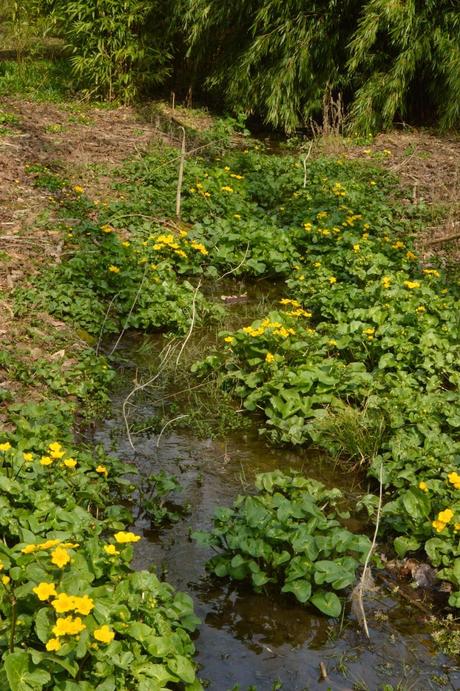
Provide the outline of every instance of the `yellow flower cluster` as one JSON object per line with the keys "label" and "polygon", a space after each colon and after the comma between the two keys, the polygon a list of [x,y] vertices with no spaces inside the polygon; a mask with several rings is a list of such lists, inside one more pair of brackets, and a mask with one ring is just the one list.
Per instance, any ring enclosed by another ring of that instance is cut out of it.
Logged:
{"label": "yellow flower cluster", "polygon": [[190,243],[191,247],[199,252],[204,255],[208,255],[208,252],[204,244],[196,242],[197,241],[193,241]]}
{"label": "yellow flower cluster", "polygon": [[347,227],[345,226],[353,227],[355,222],[355,221],[363,219],[361,214],[351,214],[344,220],[346,221],[342,223],[342,226]]}
{"label": "yellow flower cluster", "polygon": [[340,197],[345,197],[346,195],[346,191],[342,184],[340,182],[336,182],[332,188],[332,191],[335,196]]}
{"label": "yellow flower cluster", "polygon": [[[59,442],[53,442],[48,446],[47,454],[42,456],[39,463],[43,466],[50,466],[57,460],[61,459],[67,454]],[[69,458],[62,460],[61,465],[70,469],[74,469],[78,462],[73,458]],[[23,454],[24,460],[28,462],[32,460],[32,454]]]}
{"label": "yellow flower cluster", "polygon": [[161,234],[156,237],[153,247],[154,250],[158,251],[162,250],[166,247],[176,251],[180,250],[180,246],[177,242],[173,234],[169,233],[170,234]]}
{"label": "yellow flower cluster", "polygon": [[410,250],[406,252],[406,258],[411,261],[415,261],[417,259],[417,255],[411,251]]}
{"label": "yellow flower cluster", "polygon": [[51,629],[57,638],[62,637],[68,635],[77,635],[81,633],[87,626],[83,623],[80,617],[75,617],[70,616],[63,618],[61,617],[57,619],[55,626]]}
{"label": "yellow flower cluster", "polygon": [[127,531],[121,531],[113,535],[116,542],[120,544],[133,543],[138,542],[141,538],[141,537],[131,532]]}
{"label": "yellow flower cluster", "polygon": [[448,479],[450,483],[454,485],[455,489],[460,489],[460,475],[456,472],[454,471],[448,474]]}
{"label": "yellow flower cluster", "polygon": [[418,486],[420,490],[425,491],[423,492],[428,492],[428,486],[426,482],[424,481],[420,481]]}
{"label": "yellow flower cluster", "polygon": [[375,332],[375,328],[371,327],[370,327],[363,330],[363,335],[367,335],[368,340],[370,341],[374,339]]}
{"label": "yellow flower cluster", "polygon": [[6,452],[10,450],[12,448],[10,443],[9,442],[5,442],[0,444],[0,452]]}
{"label": "yellow flower cluster", "polygon": [[280,304],[284,306],[289,305],[293,307],[300,307],[300,303],[296,300],[292,299],[284,298],[280,300],[279,303]]}
{"label": "yellow flower cluster", "polygon": [[288,315],[294,317],[298,317],[302,316],[308,318],[312,317],[312,313],[307,311],[302,308],[297,308],[297,309],[287,312]]}
{"label": "yellow flower cluster", "polygon": [[405,246],[404,242],[397,240],[392,246],[392,248],[397,249],[403,249]]}
{"label": "yellow flower cluster", "polygon": [[70,556],[67,550],[70,549],[75,549],[79,547],[79,543],[63,542],[58,539],[51,539],[41,543],[29,544],[22,548],[21,551],[24,554],[32,554],[39,551],[45,551],[57,547],[51,554],[51,559],[52,563],[61,568],[70,562]]}
{"label": "yellow flower cluster", "polygon": [[120,272],[120,268],[114,265],[110,265],[108,268],[108,271],[112,273],[118,273]]}
{"label": "yellow flower cluster", "polygon": [[229,193],[233,193],[233,188],[227,185],[221,187],[221,191],[227,192]]}
{"label": "yellow flower cluster", "polygon": [[420,282],[416,281],[413,281],[407,280],[405,281],[404,282],[404,286],[409,289],[415,289],[420,287]]}
{"label": "yellow flower cluster", "polygon": [[391,284],[391,280],[389,277],[385,276],[382,279],[382,285],[385,289],[389,288]]}
{"label": "yellow flower cluster", "polygon": [[275,360],[275,357],[271,352],[267,352],[265,359],[266,362],[270,364],[271,363]]}
{"label": "yellow flower cluster", "polygon": [[424,269],[423,272],[426,276],[440,277],[440,272],[434,269]]}
{"label": "yellow flower cluster", "polygon": [[438,513],[438,518],[431,523],[434,529],[439,533],[443,531],[448,523],[453,519],[454,513],[450,508],[448,508]]}
{"label": "yellow flower cluster", "polygon": [[267,330],[271,330],[273,335],[279,336],[286,339],[290,335],[295,335],[295,330],[291,328],[287,328],[283,326],[280,322],[274,321],[273,322],[268,319],[264,319],[259,327],[255,327],[249,326],[242,329],[244,333],[248,334],[250,336],[255,338],[264,334]]}

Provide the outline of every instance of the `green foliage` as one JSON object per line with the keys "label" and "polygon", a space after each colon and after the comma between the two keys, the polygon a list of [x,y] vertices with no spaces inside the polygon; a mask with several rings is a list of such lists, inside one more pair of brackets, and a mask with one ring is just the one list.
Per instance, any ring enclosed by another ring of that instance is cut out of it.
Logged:
{"label": "green foliage", "polygon": [[207,568],[218,577],[229,577],[236,580],[248,580],[257,592],[269,584],[276,584],[283,593],[291,593],[301,603],[310,603],[326,615],[337,617],[341,611],[341,602],[335,591],[342,590],[354,583],[357,566],[365,560],[370,548],[370,541],[365,535],[355,535],[344,528],[335,517],[341,513],[334,509],[342,496],[338,489],[328,490],[320,483],[295,473],[287,474],[277,471],[258,475],[256,479],[257,496],[238,496],[232,509],[222,508],[216,512],[211,533],[196,532],[193,536],[202,543],[222,552],[209,561]]}
{"label": "green foliage", "polygon": [[359,79],[351,114],[355,128],[361,132],[372,132],[392,125],[395,117],[413,116],[419,106],[417,102],[422,96],[425,102],[424,107],[431,104],[436,121],[444,128],[456,127],[460,122],[460,15],[451,0],[420,2],[413,0],[402,3],[390,3],[385,0],[370,0],[364,3],[358,28],[350,44],[350,73]]}
{"label": "green foliage", "polygon": [[[50,433],[56,430],[45,425],[42,411],[30,409],[21,412],[27,414],[29,428],[18,418],[16,431],[0,441],[1,530],[0,561],[1,580],[0,587],[0,647],[2,654],[1,687],[19,691],[54,688],[56,684],[66,689],[93,688],[102,682],[107,689],[124,689],[131,686],[141,689],[170,688],[200,689],[191,659],[195,649],[188,634],[197,626],[191,599],[145,571],[133,572],[130,567],[133,554],[132,544],[141,538],[123,528],[132,517],[125,505],[134,488],[126,478],[129,468],[113,458],[106,457],[100,448],[93,453],[75,448],[72,442],[60,443]],[[161,478],[162,488],[166,492],[166,478]],[[114,503],[118,497],[124,505]]]}
{"label": "green foliage", "polygon": [[190,52],[197,62],[199,79],[206,78],[208,87],[218,91],[230,107],[256,113],[272,126],[290,131],[308,122],[310,116],[328,118],[327,103],[330,93],[342,92],[352,104],[350,113],[353,125],[359,132],[367,132],[390,126],[396,116],[427,117],[426,106],[430,107],[437,122],[443,127],[453,127],[459,124],[460,68],[459,16],[451,1],[418,3],[414,0],[402,3],[383,0],[329,0],[305,2],[294,0],[283,3],[266,0],[238,3],[222,3],[217,0],[189,0],[181,3],[190,33]]}
{"label": "green foliage", "polygon": [[[59,34],[63,37],[72,53],[71,61],[73,73],[79,86],[85,88],[90,96],[131,101],[138,93],[149,85],[162,83],[168,73],[167,64],[170,59],[168,40],[165,31],[167,24],[162,16],[161,3],[142,0],[78,0],[66,1],[57,0],[52,3],[51,17]],[[44,0],[44,13],[49,12],[49,3]]]}

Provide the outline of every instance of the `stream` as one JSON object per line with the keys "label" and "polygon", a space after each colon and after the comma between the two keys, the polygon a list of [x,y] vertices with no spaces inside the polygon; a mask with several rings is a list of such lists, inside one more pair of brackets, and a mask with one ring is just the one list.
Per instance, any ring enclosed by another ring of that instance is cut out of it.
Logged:
{"label": "stream", "polygon": [[[460,669],[453,666],[452,660],[436,651],[424,613],[382,587],[366,597],[365,603],[370,635],[368,641],[348,607],[342,621],[332,620],[286,596],[254,593],[247,587],[208,576],[205,567],[210,552],[189,539],[190,531],[210,529],[214,508],[231,505],[238,494],[252,492],[255,474],[276,469],[297,469],[327,485],[341,488],[351,507],[366,488],[360,487],[356,473],[306,448],[271,448],[259,434],[257,419],[249,427],[226,435],[225,439],[200,439],[189,429],[172,431],[166,427],[158,443],[158,434],[147,432],[133,434],[134,451],[129,443],[122,414],[123,401],[132,388],[134,376],[141,382],[149,377],[149,351],[161,349],[165,342],[158,337],[127,334],[120,344],[121,365],[113,402],[112,417],[99,424],[92,434],[92,440],[129,463],[134,463],[142,477],[163,470],[177,477],[183,489],[176,500],[190,509],[179,522],[153,529],[150,520],[140,514],[133,529],[144,537],[136,546],[134,568],[156,568],[157,573],[178,589],[189,593],[194,600],[195,612],[202,622],[195,642],[200,679],[214,691],[246,690],[269,691],[280,688],[285,691],[328,690],[418,690],[460,688]],[[252,294],[249,290],[248,304],[230,306],[233,322],[242,322],[259,307],[262,286]],[[154,401],[149,400],[140,402],[136,414],[148,420],[159,411]],[[347,525],[353,530],[363,530],[363,525],[353,518]],[[327,673],[327,678],[321,678],[321,666]]]}

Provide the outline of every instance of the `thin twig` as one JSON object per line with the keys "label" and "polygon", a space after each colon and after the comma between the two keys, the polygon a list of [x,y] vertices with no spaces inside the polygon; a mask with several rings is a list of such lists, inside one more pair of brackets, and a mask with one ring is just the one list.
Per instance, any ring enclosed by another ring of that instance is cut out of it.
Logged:
{"label": "thin twig", "polygon": [[221,276],[216,279],[218,281],[222,280],[225,277],[237,271],[244,263],[247,257],[249,250],[250,243],[248,241],[244,255],[242,261],[234,268],[225,273]]}
{"label": "thin twig", "polygon": [[303,158],[302,160],[304,171],[304,176],[303,187],[306,188],[307,184],[307,167],[306,165],[307,161],[311,154],[313,144],[313,140],[311,140],[308,152],[307,153]]}
{"label": "thin twig", "polygon": [[168,426],[176,421],[181,419],[184,418],[189,417],[189,414],[182,414],[172,419],[165,423],[157,439],[156,446],[158,449],[160,442],[161,438],[163,434],[163,433]]}
{"label": "thin twig", "polygon": [[186,151],[186,135],[185,128],[181,126],[182,133],[181,154],[179,168],[177,188],[176,195],[176,216],[178,220],[180,219],[181,209],[181,200],[183,180],[184,170]]}
{"label": "thin twig", "polygon": [[187,335],[183,343],[177,358],[176,361],[176,367],[178,366],[180,358],[192,334],[196,317],[196,300],[199,289],[201,285],[201,279],[200,279],[195,290],[192,302],[192,309],[191,322],[189,330]]}
{"label": "thin twig", "polygon": [[95,354],[98,355],[101,342],[104,328],[110,312],[112,306],[117,297],[118,297],[119,293],[116,293],[112,298],[106,311],[101,327],[97,344],[95,351]]}
{"label": "thin twig", "polygon": [[362,617],[362,624],[367,637],[370,638],[363,602],[363,589],[370,559],[374,550],[376,545],[381,513],[383,496],[383,461],[380,466],[379,481],[380,485],[379,490],[379,502],[377,510],[376,523],[372,543],[367,555],[364,565],[363,570],[357,592],[357,597]]}
{"label": "thin twig", "polygon": [[139,391],[143,390],[152,384],[155,380],[159,378],[173,350],[173,344],[169,344],[166,348],[166,352],[160,364],[160,367],[157,373],[143,384],[137,384],[126,397],[123,403],[122,412],[129,443],[132,449],[135,450],[134,444],[133,444],[129,426],[126,410],[131,397]]}

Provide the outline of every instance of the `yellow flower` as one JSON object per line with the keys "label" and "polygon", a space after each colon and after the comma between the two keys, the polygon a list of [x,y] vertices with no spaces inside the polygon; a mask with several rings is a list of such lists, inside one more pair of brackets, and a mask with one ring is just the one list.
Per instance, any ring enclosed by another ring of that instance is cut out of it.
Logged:
{"label": "yellow flower", "polygon": [[403,249],[405,246],[405,244],[401,241],[397,241],[391,246],[395,249]]}
{"label": "yellow flower", "polygon": [[417,281],[411,281],[408,280],[404,281],[404,286],[409,289],[413,289],[418,288],[420,287],[420,283]]}
{"label": "yellow flower", "polygon": [[447,525],[443,522],[439,520],[435,520],[432,522],[432,526],[438,533],[443,531],[446,526]]}
{"label": "yellow flower", "polygon": [[417,255],[411,251],[407,251],[406,256],[407,259],[413,261],[417,259]]}
{"label": "yellow flower", "polygon": [[34,544],[29,544],[22,548],[21,551],[24,554],[30,554],[35,552],[39,550],[40,548],[38,545]]}
{"label": "yellow flower", "polygon": [[75,468],[77,464],[77,462],[76,460],[72,458],[68,458],[63,461],[63,465],[71,469]]}
{"label": "yellow flower", "polygon": [[456,531],[460,531],[460,523],[456,523],[454,526],[454,530]]}
{"label": "yellow flower", "polygon": [[383,288],[389,288],[391,284],[391,280],[389,277],[385,276],[382,278],[382,282]]}
{"label": "yellow flower", "polygon": [[312,224],[308,222],[309,223],[304,223],[304,228],[306,231],[310,231],[312,228]]}
{"label": "yellow flower", "polygon": [[457,472],[454,471],[448,474],[448,476],[449,482],[455,485],[455,484],[460,483],[460,477]]}
{"label": "yellow flower", "polygon": [[233,188],[227,185],[222,187],[221,186],[221,191],[230,192],[228,193],[233,193]]}
{"label": "yellow flower", "polygon": [[443,511],[439,512],[438,517],[438,521],[440,521],[444,523],[448,523],[453,518],[454,514],[454,512],[450,509],[448,508]]}
{"label": "yellow flower", "polygon": [[37,545],[37,548],[42,550],[46,550],[51,548],[59,544],[61,540],[57,539],[51,539]]}
{"label": "yellow flower", "polygon": [[74,597],[75,606],[74,607],[75,611],[78,613],[86,616],[90,614],[90,613],[94,607],[94,601],[87,595],[79,597]]}
{"label": "yellow flower", "polygon": [[418,486],[420,490],[425,491],[423,492],[428,492],[428,486],[426,482],[422,481],[420,481]]}
{"label": "yellow flower", "polygon": [[55,589],[55,585],[53,583],[45,582],[41,582],[32,590],[42,602],[48,599],[52,596],[55,597],[57,594]]}
{"label": "yellow flower", "polygon": [[275,360],[275,356],[272,353],[268,352],[267,353],[265,359],[265,360],[267,363],[271,363]]}
{"label": "yellow flower", "polygon": [[370,336],[374,335],[375,333],[375,328],[371,327],[364,330],[363,329],[363,334]]}
{"label": "yellow flower", "polygon": [[101,464],[100,464],[95,469],[97,473],[102,474],[106,477],[108,476],[108,471],[106,466]]}
{"label": "yellow flower", "polygon": [[62,458],[65,455],[65,451],[63,450],[53,450],[50,454],[50,455],[53,460]]}
{"label": "yellow flower", "polygon": [[9,576],[5,575],[1,577],[3,578],[1,579],[4,586],[8,585],[10,583],[11,579]]}
{"label": "yellow flower", "polygon": [[120,268],[114,265],[110,265],[108,268],[108,271],[112,273],[118,273],[120,272]]}
{"label": "yellow flower", "polygon": [[10,443],[9,442],[5,442],[0,444],[0,451],[3,452],[9,451],[12,448]]}
{"label": "yellow flower", "polygon": [[328,278],[329,281],[331,285],[335,284],[337,280],[335,277],[332,276]]}
{"label": "yellow flower", "polygon": [[108,224],[105,224],[100,227],[102,231],[106,233],[110,233],[113,232],[114,229]]}
{"label": "yellow flower", "polygon": [[130,242],[128,241],[124,241],[120,244],[122,244],[122,246],[126,248],[130,246]]}
{"label": "yellow flower", "polygon": [[0,570],[1,572],[4,568],[4,566],[3,562],[0,561]]}
{"label": "yellow flower", "polygon": [[60,593],[52,602],[51,604],[57,613],[61,614],[75,609],[75,600],[74,596],[71,596],[64,593]]}
{"label": "yellow flower", "polygon": [[224,342],[231,344],[233,343],[235,339],[231,336],[228,336],[224,338]]}
{"label": "yellow flower", "polygon": [[335,346],[337,345],[337,341],[335,339],[331,339],[328,341],[328,345]]}
{"label": "yellow flower", "polygon": [[236,214],[235,212],[234,217],[235,219],[239,220],[241,219],[241,215],[240,214]]}
{"label": "yellow flower", "polygon": [[28,452],[24,453],[23,454],[23,458],[25,462],[31,462],[33,459],[33,454]]}
{"label": "yellow flower", "polygon": [[57,547],[51,554],[51,562],[59,568],[63,568],[67,564],[70,562],[70,556],[67,550],[61,547]]}
{"label": "yellow flower", "polygon": [[326,217],[328,216],[328,212],[324,211],[319,211],[317,215],[317,219],[327,218]]}
{"label": "yellow flower", "polygon": [[104,550],[108,555],[113,556],[118,555],[119,553],[119,551],[117,550],[115,545],[111,544],[104,546]]}
{"label": "yellow flower", "polygon": [[196,250],[200,252],[201,254],[206,255],[208,254],[208,252],[205,246],[201,243],[195,242],[197,241],[192,241],[191,243],[191,247]]}
{"label": "yellow flower", "polygon": [[353,251],[357,253],[358,252],[360,251],[360,245],[358,244],[354,244],[353,247]]}
{"label": "yellow flower", "polygon": [[80,617],[73,618],[72,616],[69,616],[65,618],[58,618],[56,624],[52,629],[52,630],[56,637],[59,637],[67,635],[77,635],[83,631],[87,627],[82,622]]}
{"label": "yellow flower", "polygon": [[134,543],[140,541],[141,537],[131,532],[120,531],[114,535],[115,540],[120,544],[130,543]]}
{"label": "yellow flower", "polygon": [[420,314],[426,312],[426,308],[423,306],[419,306],[416,308],[416,312]]}
{"label": "yellow flower", "polygon": [[104,625],[98,629],[94,630],[94,638],[100,642],[105,643],[111,643],[114,638],[115,634],[111,628],[107,625]]}
{"label": "yellow flower", "polygon": [[75,185],[73,188],[74,191],[78,194],[82,194],[84,192],[84,188],[79,185]]}
{"label": "yellow flower", "polygon": [[67,542],[61,544],[61,547],[65,549],[74,549],[79,547],[79,543],[75,543]]}
{"label": "yellow flower", "polygon": [[43,466],[47,466],[52,464],[53,463],[53,459],[51,457],[47,456],[42,456],[40,460],[40,464]]}
{"label": "yellow flower", "polygon": [[439,277],[440,275],[439,271],[438,271],[434,269],[424,269],[423,272],[426,275],[431,275],[435,277]]}
{"label": "yellow flower", "polygon": [[50,638],[47,642],[45,647],[48,652],[50,652],[59,651],[61,647],[61,644],[58,638]]}
{"label": "yellow flower", "polygon": [[289,299],[285,298],[284,298],[279,301],[279,303],[282,305],[291,305],[294,307],[300,307],[300,303],[296,300]]}

